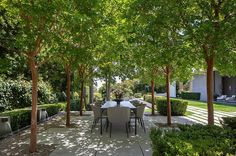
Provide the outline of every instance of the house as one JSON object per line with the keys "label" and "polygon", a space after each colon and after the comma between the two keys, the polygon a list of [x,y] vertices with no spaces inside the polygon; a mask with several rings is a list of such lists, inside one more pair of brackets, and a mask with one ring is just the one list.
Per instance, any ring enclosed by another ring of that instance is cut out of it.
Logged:
{"label": "house", "polygon": [[[215,95],[224,95],[231,96],[236,94],[236,77],[232,77],[222,76],[216,71],[214,71],[213,78],[213,90]],[[200,100],[205,101],[207,100],[207,96],[206,81],[206,74],[198,74],[194,76],[191,82],[191,85],[190,90],[193,92],[197,92],[201,93],[201,95]]]}

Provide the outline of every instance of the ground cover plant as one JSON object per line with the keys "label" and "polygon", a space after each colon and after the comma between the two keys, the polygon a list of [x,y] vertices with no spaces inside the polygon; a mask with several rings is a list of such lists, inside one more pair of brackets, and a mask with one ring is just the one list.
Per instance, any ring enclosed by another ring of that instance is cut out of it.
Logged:
{"label": "ground cover plant", "polygon": [[165,131],[158,129],[152,129],[150,135],[152,143],[153,156],[160,156],[164,155],[168,156],[185,155],[192,155],[196,156],[201,155],[210,156],[231,155],[235,155],[236,149],[236,131],[229,129],[224,129],[220,127],[215,126],[193,125],[191,126],[180,126],[179,129],[181,130],[173,130]]}

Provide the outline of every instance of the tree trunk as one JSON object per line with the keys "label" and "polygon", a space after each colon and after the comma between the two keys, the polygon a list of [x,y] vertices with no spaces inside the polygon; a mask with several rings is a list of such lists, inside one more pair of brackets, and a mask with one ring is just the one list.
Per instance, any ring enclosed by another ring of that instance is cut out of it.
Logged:
{"label": "tree trunk", "polygon": [[111,87],[110,89],[111,86],[110,75],[108,79],[108,83],[107,90],[108,88],[107,93],[107,100],[110,101],[110,95]]}
{"label": "tree trunk", "polygon": [[152,94],[152,113],[150,114],[155,115],[155,111],[154,108],[155,102],[154,89],[154,80],[151,80],[151,84]]}
{"label": "tree trunk", "polygon": [[166,87],[167,101],[167,123],[170,127],[171,123],[171,110],[170,95],[170,67],[168,66],[166,66]]}
{"label": "tree trunk", "polygon": [[108,101],[108,79],[107,76],[105,82],[106,88],[106,92],[105,101]]}
{"label": "tree trunk", "polygon": [[87,104],[87,100],[86,95],[87,97],[87,92],[86,85],[85,85],[83,90],[83,94],[84,104],[85,107]]}
{"label": "tree trunk", "polygon": [[93,103],[94,96],[94,92],[93,79],[92,81],[89,88],[89,102],[90,104]]}
{"label": "tree trunk", "polygon": [[71,97],[70,93],[71,89],[71,67],[70,65],[66,65],[67,82],[66,87],[66,99],[67,103],[66,112],[66,126],[69,127],[70,125],[70,106],[71,100],[70,95]]}
{"label": "tree trunk", "polygon": [[38,89],[38,73],[36,64],[34,56],[29,56],[29,63],[31,72],[32,80],[32,104],[31,121],[31,126],[30,141],[30,145],[29,149],[30,153],[36,152],[37,140],[37,107]]}
{"label": "tree trunk", "polygon": [[210,125],[214,125],[214,116],[213,99],[213,71],[214,59],[211,55],[211,57],[208,57],[207,62],[207,98],[208,114],[208,124]]}
{"label": "tree trunk", "polygon": [[83,114],[83,93],[84,87],[84,83],[85,82],[81,81],[81,89],[80,102],[80,116],[84,115]]}

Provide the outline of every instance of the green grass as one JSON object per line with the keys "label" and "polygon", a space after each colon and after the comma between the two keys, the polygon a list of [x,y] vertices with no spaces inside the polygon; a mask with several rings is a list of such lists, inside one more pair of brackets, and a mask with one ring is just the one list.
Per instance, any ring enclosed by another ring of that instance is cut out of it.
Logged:
{"label": "green grass", "polygon": [[189,111],[185,111],[187,112],[183,115],[188,116],[189,116],[193,114],[193,113]]}
{"label": "green grass", "polygon": [[[228,105],[214,103],[214,110],[217,111],[232,112],[236,112],[236,106]],[[193,106],[201,108],[207,109],[207,103],[205,102],[193,101],[189,100],[185,100],[183,101],[187,101],[189,106]]]}

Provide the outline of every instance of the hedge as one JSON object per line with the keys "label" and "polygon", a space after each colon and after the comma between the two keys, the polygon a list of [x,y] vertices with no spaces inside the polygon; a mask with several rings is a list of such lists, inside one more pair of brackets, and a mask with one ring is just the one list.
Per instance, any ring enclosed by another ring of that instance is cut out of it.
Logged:
{"label": "hedge", "polygon": [[135,93],[134,96],[136,98],[142,98],[142,93]]}
{"label": "hedge", "polygon": [[[171,104],[171,115],[176,116],[181,116],[185,114],[187,108],[188,102],[181,100],[176,99],[172,99],[170,100]],[[158,99],[156,100],[157,104],[157,108],[158,112],[162,115],[167,115],[167,100],[165,99]]]}
{"label": "hedge", "polygon": [[236,117],[222,117],[222,119],[221,123],[223,127],[228,127],[232,129],[236,129]]}
{"label": "hedge", "polygon": [[[0,78],[0,105],[1,107],[5,107],[6,110],[10,110],[15,109],[29,107],[31,106],[31,94],[31,85],[32,87],[31,81],[21,80],[23,79],[18,80],[15,80]],[[51,85],[47,82],[39,81],[38,86],[38,102],[39,104],[48,103],[53,103],[57,102],[57,98],[56,94],[53,94]]]}
{"label": "hedge", "polygon": [[196,156],[200,155],[204,156],[229,155],[235,155],[236,151],[236,130],[225,129],[215,126],[193,125],[191,126],[179,126],[180,130],[165,131],[158,129],[152,129],[150,135],[151,140],[152,142],[152,146],[153,156],[161,156],[166,155],[170,156],[183,155],[192,155]]}
{"label": "hedge", "polygon": [[201,93],[195,92],[181,92],[181,98],[184,99],[196,100],[200,100]]}
{"label": "hedge", "polygon": [[[11,127],[13,131],[15,131],[19,129],[27,126],[30,125],[31,119],[31,109],[29,108],[24,108],[22,109],[16,109],[11,111],[7,111],[2,113],[0,113],[0,116],[10,116]],[[65,108],[65,103],[59,103],[57,104],[46,104],[38,106],[39,109],[46,109],[47,112],[49,117],[54,115],[57,114],[60,110],[64,110]]]}

